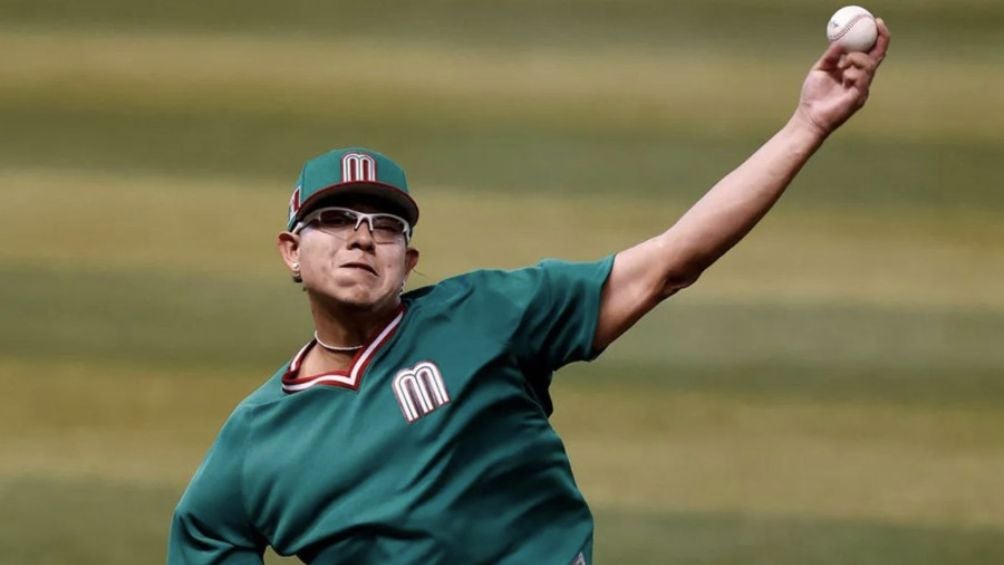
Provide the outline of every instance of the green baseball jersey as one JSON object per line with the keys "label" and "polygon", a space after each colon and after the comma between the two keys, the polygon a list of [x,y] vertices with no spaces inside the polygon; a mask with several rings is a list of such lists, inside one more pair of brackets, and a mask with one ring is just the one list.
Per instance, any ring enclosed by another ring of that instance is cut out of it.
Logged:
{"label": "green baseball jersey", "polygon": [[575,483],[564,447],[547,419],[553,409],[548,391],[553,371],[569,362],[592,359],[601,292],[614,260],[610,257],[597,262],[577,263],[549,260],[524,270],[478,270],[403,295],[399,314],[356,356],[349,371],[301,376],[299,368],[313,341],[233,411],[176,508],[169,541],[169,564],[260,563],[265,546],[308,562],[339,564],[384,563],[405,564],[472,563],[583,564],[591,562],[593,522],[589,509]]}

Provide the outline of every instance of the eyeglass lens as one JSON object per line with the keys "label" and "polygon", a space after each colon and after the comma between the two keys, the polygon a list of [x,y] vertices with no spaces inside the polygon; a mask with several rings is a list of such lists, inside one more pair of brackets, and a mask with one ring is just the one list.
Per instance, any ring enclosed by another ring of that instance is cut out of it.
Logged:
{"label": "eyeglass lens", "polygon": [[389,215],[379,214],[363,214],[347,209],[323,210],[318,216],[317,221],[319,228],[340,236],[348,236],[349,232],[357,229],[365,221],[370,229],[373,239],[379,243],[390,243],[398,240],[403,237],[407,230],[407,226],[399,219]]}

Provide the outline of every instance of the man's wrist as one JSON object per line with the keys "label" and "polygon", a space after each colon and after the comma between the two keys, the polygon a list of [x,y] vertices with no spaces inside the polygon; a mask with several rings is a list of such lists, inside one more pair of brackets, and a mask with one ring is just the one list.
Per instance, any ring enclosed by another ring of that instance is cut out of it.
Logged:
{"label": "man's wrist", "polygon": [[802,108],[798,108],[793,114],[783,129],[787,136],[814,149],[819,147],[825,140],[831,132],[813,120],[806,114]]}

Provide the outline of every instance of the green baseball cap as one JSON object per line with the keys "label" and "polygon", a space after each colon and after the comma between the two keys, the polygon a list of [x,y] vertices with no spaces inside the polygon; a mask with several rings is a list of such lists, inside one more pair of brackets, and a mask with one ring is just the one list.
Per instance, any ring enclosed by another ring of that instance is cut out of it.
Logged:
{"label": "green baseball cap", "polygon": [[419,216],[418,206],[409,194],[404,170],[393,161],[381,153],[361,147],[351,147],[342,149],[335,149],[310,159],[303,166],[297,183],[289,202],[287,230],[292,230],[299,221],[320,202],[332,196],[357,195],[384,201],[390,205],[413,226],[417,223]]}

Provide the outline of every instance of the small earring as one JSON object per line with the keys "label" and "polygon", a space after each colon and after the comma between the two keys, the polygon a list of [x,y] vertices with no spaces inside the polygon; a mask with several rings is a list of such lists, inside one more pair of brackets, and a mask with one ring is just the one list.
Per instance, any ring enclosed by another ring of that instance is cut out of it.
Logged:
{"label": "small earring", "polygon": [[298,262],[294,262],[292,265],[292,269],[297,272],[300,268],[300,264]]}

